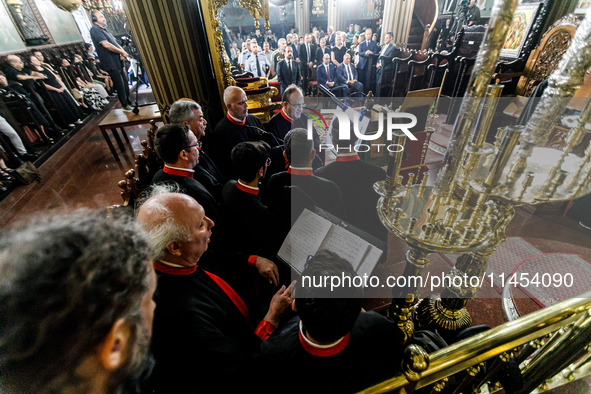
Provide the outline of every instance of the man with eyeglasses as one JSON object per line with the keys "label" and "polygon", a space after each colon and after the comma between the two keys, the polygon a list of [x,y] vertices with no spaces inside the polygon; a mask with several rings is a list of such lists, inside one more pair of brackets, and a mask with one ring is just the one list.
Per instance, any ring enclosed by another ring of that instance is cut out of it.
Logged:
{"label": "man with eyeglasses", "polygon": [[236,179],[236,173],[232,167],[230,154],[233,149],[239,142],[264,140],[272,146],[276,145],[272,139],[267,140],[260,120],[255,116],[248,114],[247,96],[243,89],[235,86],[231,86],[225,89],[223,98],[227,109],[227,116],[218,122],[213,132],[205,141],[205,150],[212,155],[214,161],[226,179]]}
{"label": "man with eyeglasses", "polygon": [[306,127],[305,119],[300,120],[302,114],[304,103],[303,93],[300,87],[293,84],[286,88],[283,94],[283,102],[281,111],[273,116],[267,124],[266,129],[269,133],[273,134],[276,138],[282,141],[290,130],[295,127]]}
{"label": "man with eyeglasses", "polygon": [[201,143],[187,125],[181,124],[168,124],[158,129],[154,138],[154,143],[155,151],[164,163],[164,167],[155,174],[152,180],[152,185],[163,184],[172,184],[178,186],[182,192],[192,197],[202,205],[208,217],[217,222],[219,218],[217,202],[214,198],[201,183],[194,178],[194,168],[199,161],[199,148],[201,148]]}

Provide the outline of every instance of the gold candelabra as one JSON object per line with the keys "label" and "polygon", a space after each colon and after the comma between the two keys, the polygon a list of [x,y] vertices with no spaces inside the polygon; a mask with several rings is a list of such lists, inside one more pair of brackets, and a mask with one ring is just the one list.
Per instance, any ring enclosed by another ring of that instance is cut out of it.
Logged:
{"label": "gold candelabra", "polygon": [[[552,128],[566,107],[568,99],[582,83],[585,71],[591,64],[591,18],[586,18],[578,29],[569,49],[553,75],[539,105],[526,126],[511,126],[499,129],[494,143],[486,143],[502,86],[489,83],[516,6],[517,0],[497,0],[494,5],[490,23],[477,58],[466,95],[463,101],[435,186],[427,186],[426,174],[419,185],[412,185],[413,177],[403,186],[399,175],[402,152],[390,154],[387,180],[373,186],[381,196],[378,205],[378,216],[390,232],[406,241],[410,248],[406,256],[405,276],[418,276],[428,263],[430,253],[461,253],[449,277],[483,276],[488,259],[505,239],[505,229],[514,214],[514,206],[567,200],[586,194],[591,190],[591,143],[580,158],[572,150],[584,140],[585,126],[591,117],[591,102],[584,108],[577,126],[568,133],[564,149],[544,147]],[[462,283],[447,286],[441,295],[422,300],[416,307],[415,321],[421,327],[436,327],[444,332],[453,332],[471,325],[471,319],[465,308],[467,300],[475,296],[480,287],[451,280],[447,283]],[[391,311],[408,340],[412,337],[414,326],[412,315],[418,296],[418,289],[416,285],[395,291]],[[406,136],[398,135],[393,142],[404,146]]]}

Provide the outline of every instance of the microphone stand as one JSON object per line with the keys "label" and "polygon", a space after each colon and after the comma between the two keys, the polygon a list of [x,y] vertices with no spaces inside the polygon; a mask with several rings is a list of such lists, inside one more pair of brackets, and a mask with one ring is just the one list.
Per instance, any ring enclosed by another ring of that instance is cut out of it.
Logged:
{"label": "microphone stand", "polygon": [[139,115],[139,108],[138,104],[139,98],[140,76],[140,65],[141,63],[138,59],[137,64],[136,87],[135,92],[135,103],[134,107],[132,111],[135,115]]}

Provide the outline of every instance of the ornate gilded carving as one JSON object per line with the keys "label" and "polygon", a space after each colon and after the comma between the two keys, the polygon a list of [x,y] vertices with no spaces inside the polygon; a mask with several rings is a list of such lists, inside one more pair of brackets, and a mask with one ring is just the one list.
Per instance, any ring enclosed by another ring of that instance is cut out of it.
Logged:
{"label": "ornate gilded carving", "polygon": [[70,12],[74,11],[78,9],[82,3],[82,0],[52,0],[53,3],[59,8],[65,11]]}
{"label": "ornate gilded carving", "polygon": [[[228,0],[201,0],[202,4],[206,4],[210,20],[212,29],[208,30],[208,34],[213,35],[213,40],[212,51],[215,51],[219,60],[223,77],[224,88],[230,86],[235,86],[236,82],[231,73],[231,63],[226,51],[222,36],[221,24],[219,18],[219,10],[228,3]],[[259,18],[262,16],[265,20],[265,28],[269,30],[269,0],[239,0],[239,5],[248,11],[255,21],[255,27],[259,29]]]}
{"label": "ornate gilded carving", "polygon": [[570,44],[572,40],[571,34],[563,30],[559,30],[549,38],[544,48],[539,54],[537,61],[530,73],[530,79],[526,87],[521,93],[525,96],[530,96],[539,82],[548,78],[551,73],[555,71],[559,63]]}
{"label": "ornate gilded carving", "polygon": [[421,377],[421,373],[429,367],[429,361],[430,363],[429,355],[423,348],[414,344],[412,344],[405,348],[402,363],[402,370],[404,374],[409,381],[418,381]]}

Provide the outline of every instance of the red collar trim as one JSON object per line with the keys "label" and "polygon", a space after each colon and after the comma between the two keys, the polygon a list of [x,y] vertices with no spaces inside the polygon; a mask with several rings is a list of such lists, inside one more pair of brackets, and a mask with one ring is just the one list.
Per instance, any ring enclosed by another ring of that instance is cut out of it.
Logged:
{"label": "red collar trim", "polygon": [[246,117],[242,122],[239,122],[235,120],[231,117],[229,113],[227,113],[227,119],[232,123],[238,125],[244,125],[246,121]]}
{"label": "red collar trim", "polygon": [[287,171],[290,174],[295,175],[312,176],[313,174],[313,170],[311,169],[295,169],[290,166]]}
{"label": "red collar trim", "polygon": [[193,172],[189,170],[185,170],[173,168],[171,168],[166,165],[164,165],[163,172],[172,175],[187,177],[192,178],[193,176]]}
{"label": "red collar trim", "polygon": [[166,265],[158,261],[154,261],[153,265],[155,270],[166,274],[177,275],[189,275],[194,273],[197,269],[197,265],[191,267],[187,267],[179,268]]}
{"label": "red collar trim", "polygon": [[341,156],[337,156],[336,161],[337,162],[345,162],[356,161],[360,160],[358,154],[354,154],[354,155]]}
{"label": "red collar trim", "polygon": [[258,195],[259,191],[258,187],[257,189],[245,186],[238,181],[236,183],[236,187],[240,190],[249,194],[256,195]]}
{"label": "red collar trim", "polygon": [[338,343],[333,346],[320,348],[314,346],[308,342],[306,338],[304,338],[302,333],[302,329],[300,327],[299,332],[299,339],[300,343],[305,351],[309,354],[313,356],[320,357],[329,357],[334,356],[342,352],[347,346],[349,342],[350,338],[350,333],[347,333]]}
{"label": "red collar trim", "polygon": [[282,117],[290,123],[293,123],[293,121],[290,117],[286,115],[283,108],[282,107],[280,114],[281,112]]}
{"label": "red collar trim", "polygon": [[249,321],[249,314],[248,309],[246,305],[242,299],[235,291],[235,290],[222,279],[216,275],[206,271],[204,271],[221,289],[231,300],[235,306],[239,309],[240,313],[244,316],[247,321]]}

